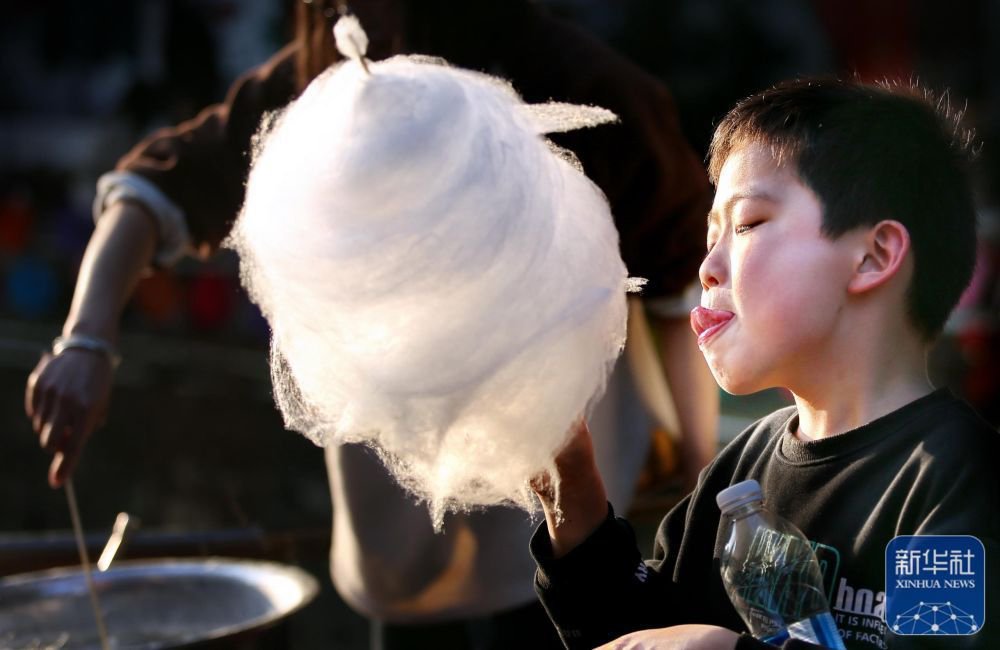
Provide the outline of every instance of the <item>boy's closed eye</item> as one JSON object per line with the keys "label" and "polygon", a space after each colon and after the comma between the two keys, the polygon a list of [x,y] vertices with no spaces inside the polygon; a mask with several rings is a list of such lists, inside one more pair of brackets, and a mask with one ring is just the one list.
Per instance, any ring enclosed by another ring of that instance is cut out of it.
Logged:
{"label": "boy's closed eye", "polygon": [[755,227],[765,222],[763,219],[758,219],[756,220],[751,220],[741,224],[734,225],[734,232],[739,235],[740,234],[744,234],[748,232]]}

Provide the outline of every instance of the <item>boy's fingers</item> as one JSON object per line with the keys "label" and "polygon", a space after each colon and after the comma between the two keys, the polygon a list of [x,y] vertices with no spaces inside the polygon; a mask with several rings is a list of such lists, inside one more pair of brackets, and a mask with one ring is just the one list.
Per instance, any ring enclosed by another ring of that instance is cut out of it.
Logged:
{"label": "boy's fingers", "polygon": [[[593,454],[588,425],[585,418],[582,416],[571,424],[568,431],[569,435],[564,447],[557,454],[555,459],[555,466],[557,473],[561,475],[564,470],[571,472],[575,470],[581,458],[588,460],[587,453]],[[529,485],[542,501],[554,502],[556,496],[553,477],[549,471],[544,471],[529,479]]]}
{"label": "boy's fingers", "polygon": [[570,436],[566,446],[566,450],[575,450],[581,447],[585,442],[589,444],[590,431],[586,419],[581,418],[573,423],[570,428]]}
{"label": "boy's fingers", "polygon": [[593,446],[587,422],[582,418],[572,425],[570,436],[565,446],[561,449],[556,458],[556,465],[559,470],[572,469],[574,464],[593,455]]}
{"label": "boy's fingers", "polygon": [[530,479],[529,483],[531,488],[539,498],[545,501],[553,501],[555,496],[552,487],[552,480],[549,471],[544,471]]}

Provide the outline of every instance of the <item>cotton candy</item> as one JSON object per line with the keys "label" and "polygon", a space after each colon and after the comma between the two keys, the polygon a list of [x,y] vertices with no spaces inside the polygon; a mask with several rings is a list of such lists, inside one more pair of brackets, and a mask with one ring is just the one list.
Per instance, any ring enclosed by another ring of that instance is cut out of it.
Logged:
{"label": "cotton candy", "polygon": [[633,284],[619,255],[617,235],[606,199],[566,153],[551,146],[539,133],[600,124],[614,116],[601,108],[525,104],[505,81],[421,57],[397,57],[381,62],[345,62],[321,74],[291,106],[266,120],[256,140],[244,205],[227,244],[240,254],[242,280],[271,325],[273,392],[287,424],[321,446],[360,441],[373,446],[399,482],[428,504],[437,527],[445,512],[504,503],[535,509],[528,479],[550,468],[572,425],[599,395],[625,340],[626,292]]}

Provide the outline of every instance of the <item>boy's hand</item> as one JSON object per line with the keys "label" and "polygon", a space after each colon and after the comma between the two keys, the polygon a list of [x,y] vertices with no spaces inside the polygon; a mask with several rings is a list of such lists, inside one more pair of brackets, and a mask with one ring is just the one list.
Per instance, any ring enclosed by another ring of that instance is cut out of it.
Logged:
{"label": "boy's hand", "polygon": [[531,483],[543,507],[553,551],[555,558],[562,557],[585,540],[606,518],[608,510],[606,491],[595,461],[592,441],[585,421],[581,420],[574,426],[573,436],[555,460],[558,481],[554,481],[547,473],[534,478]]}
{"label": "boy's hand", "polygon": [[61,486],[74,470],[85,443],[94,429],[101,425],[107,411],[114,371],[107,358],[86,350],[70,349],[55,357],[45,353],[29,377],[26,388],[25,409],[42,448],[54,455],[49,472],[49,483],[53,488]]}
{"label": "boy's hand", "polygon": [[602,646],[597,650],[734,650],[739,637],[737,633],[724,628],[707,625],[680,625],[664,628],[638,631],[621,637]]}

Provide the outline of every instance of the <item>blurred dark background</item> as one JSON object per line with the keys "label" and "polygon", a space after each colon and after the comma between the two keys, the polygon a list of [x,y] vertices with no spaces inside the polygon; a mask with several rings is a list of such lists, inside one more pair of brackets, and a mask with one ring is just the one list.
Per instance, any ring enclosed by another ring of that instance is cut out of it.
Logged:
{"label": "blurred dark background", "polygon": [[[0,16],[0,436],[0,575],[74,561],[65,496],[46,487],[46,462],[23,414],[24,382],[40,353],[61,330],[82,253],[92,228],[91,204],[96,181],[134,142],[154,128],[192,117],[201,106],[220,100],[235,75],[263,61],[290,37],[289,0],[90,0],[4,3]],[[285,432],[272,402],[266,361],[267,325],[240,289],[234,257],[224,252],[206,264],[185,259],[172,273],[153,273],[141,283],[123,321],[122,363],[107,423],[90,442],[75,480],[85,526],[99,549],[118,511],[126,510],[143,521],[126,554],[234,554],[293,562],[308,567],[326,587],[322,597],[298,621],[290,647],[364,647],[366,627],[332,595],[325,569],[330,507],[321,452],[297,434]],[[935,374],[998,423],[997,321],[998,153],[1000,125],[1000,0],[641,0],[547,0],[550,10],[580,24],[661,79],[673,91],[691,145],[704,154],[713,124],[739,98],[786,77],[827,72],[873,80],[915,79],[937,91],[950,90],[950,102],[966,111],[981,148],[975,176],[983,227],[981,269],[934,356]],[[722,441],[774,404],[774,396],[723,399]]]}

